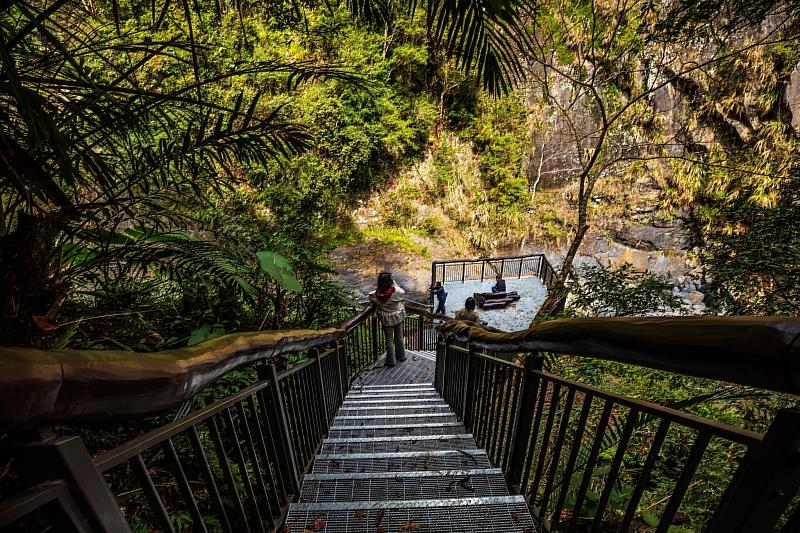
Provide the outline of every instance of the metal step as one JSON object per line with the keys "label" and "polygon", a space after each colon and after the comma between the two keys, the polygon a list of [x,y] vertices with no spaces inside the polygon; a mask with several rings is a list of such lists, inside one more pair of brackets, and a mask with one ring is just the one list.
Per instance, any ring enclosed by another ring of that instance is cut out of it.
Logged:
{"label": "metal step", "polygon": [[332,421],[331,429],[335,429],[338,426],[356,426],[385,424],[394,421],[400,423],[414,424],[419,423],[446,422],[456,422],[457,418],[452,412],[441,412],[439,413],[405,414],[387,415],[377,415],[365,417],[361,416],[338,416]]}
{"label": "metal step", "polygon": [[311,472],[317,474],[324,473],[401,472],[458,469],[489,468],[490,462],[484,449],[475,449],[432,451],[423,452],[419,451],[380,453],[338,454],[317,455]]}
{"label": "metal step", "polygon": [[439,397],[439,393],[434,390],[429,391],[413,392],[400,391],[376,392],[369,391],[359,392],[348,392],[346,399],[353,399],[355,398],[363,400],[374,399],[378,400],[384,398],[391,400],[393,398],[417,398],[421,397],[426,398],[433,396]]}
{"label": "metal step", "polygon": [[466,470],[370,473],[323,474],[309,474],[304,477],[299,502],[373,502],[389,500],[423,500],[474,497],[507,496],[508,492],[501,469],[473,469]]}
{"label": "metal step", "polygon": [[451,409],[446,405],[417,405],[401,406],[359,407],[342,407],[339,411],[338,415],[349,416],[373,416],[377,415],[431,413],[447,412],[452,413]]}
{"label": "metal step", "polygon": [[354,386],[348,391],[352,394],[389,394],[418,392],[421,393],[436,393],[437,391],[431,386],[426,386],[410,388],[408,387],[392,388],[389,386],[383,386],[379,388],[361,388]]}
{"label": "metal step", "polygon": [[446,533],[489,532],[534,533],[534,526],[523,496],[503,496],[482,498],[459,498],[439,500],[416,500],[373,502],[323,503],[299,503],[290,505],[286,528],[287,533],[301,533],[305,530],[330,533],[374,533],[382,530],[387,532],[410,531],[417,533]]}
{"label": "metal step", "polygon": [[466,431],[464,425],[458,422],[435,422],[433,423],[388,425],[340,426],[332,426],[327,437],[332,438],[382,437],[412,435],[420,436],[427,435],[447,435],[464,434]]}
{"label": "metal step", "polygon": [[358,387],[365,389],[386,388],[399,389],[406,388],[413,389],[425,387],[433,389],[433,385],[430,383],[410,383],[408,384],[383,384],[361,385]]}
{"label": "metal step", "polygon": [[475,449],[476,445],[471,434],[453,435],[413,436],[348,438],[342,439],[324,439],[320,454],[349,453],[367,453],[442,450]]}
{"label": "metal step", "polygon": [[395,406],[400,407],[410,405],[418,405],[422,404],[427,405],[448,405],[442,398],[427,398],[413,399],[406,398],[402,399],[393,399],[371,400],[345,400],[342,407],[363,406],[375,405],[380,406]]}

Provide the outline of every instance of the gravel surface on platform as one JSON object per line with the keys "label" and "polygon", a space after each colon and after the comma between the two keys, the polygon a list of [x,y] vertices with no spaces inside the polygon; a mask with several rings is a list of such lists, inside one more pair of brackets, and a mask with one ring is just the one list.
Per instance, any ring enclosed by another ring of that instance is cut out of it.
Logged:
{"label": "gravel surface on platform", "polygon": [[[518,302],[512,303],[503,309],[493,310],[485,310],[477,309],[479,316],[490,325],[504,331],[518,331],[527,328],[537,312],[547,297],[547,289],[538,278],[534,277],[506,280],[507,291],[517,291],[521,298]],[[444,287],[448,294],[446,306],[448,316],[454,316],[455,312],[463,307],[466,298],[478,292],[490,292],[495,280],[488,280],[481,282],[477,281],[444,283]]]}

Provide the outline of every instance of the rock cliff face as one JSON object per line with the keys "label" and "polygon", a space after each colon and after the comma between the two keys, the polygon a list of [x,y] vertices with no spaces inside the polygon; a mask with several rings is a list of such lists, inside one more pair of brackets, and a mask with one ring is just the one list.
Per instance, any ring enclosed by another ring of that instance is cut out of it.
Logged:
{"label": "rock cliff face", "polygon": [[795,66],[791,73],[789,81],[785,88],[783,96],[784,102],[791,115],[791,123],[793,128],[796,133],[800,134],[800,63]]}

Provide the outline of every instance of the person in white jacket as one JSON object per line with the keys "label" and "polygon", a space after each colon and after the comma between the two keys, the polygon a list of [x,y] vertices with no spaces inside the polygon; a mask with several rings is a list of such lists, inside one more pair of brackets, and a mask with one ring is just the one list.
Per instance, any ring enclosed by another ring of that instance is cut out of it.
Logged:
{"label": "person in white jacket", "polygon": [[405,319],[404,290],[393,281],[391,273],[382,271],[378,276],[377,289],[369,294],[369,299],[376,308],[376,314],[383,328],[386,344],[386,366],[395,366],[397,361],[404,362],[406,358],[403,335],[403,323]]}

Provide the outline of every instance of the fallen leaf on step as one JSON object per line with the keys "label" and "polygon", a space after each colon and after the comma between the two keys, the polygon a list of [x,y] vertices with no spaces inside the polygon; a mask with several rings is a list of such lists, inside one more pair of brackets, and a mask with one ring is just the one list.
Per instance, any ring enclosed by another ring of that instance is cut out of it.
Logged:
{"label": "fallen leaf on step", "polygon": [[519,512],[511,512],[511,517],[514,523],[518,523],[520,521],[521,517]]}
{"label": "fallen leaf on step", "polygon": [[314,530],[317,531],[323,530],[325,527],[325,521],[324,517],[319,516],[321,517],[316,517],[314,523]]}
{"label": "fallen leaf on step", "polygon": [[356,509],[354,515],[355,513],[355,518],[360,520],[364,518],[365,512],[363,509]]}
{"label": "fallen leaf on step", "polygon": [[420,529],[424,527],[424,525],[419,523],[413,522],[409,520],[408,522],[407,522],[398,529],[401,531],[408,531],[413,530]]}

